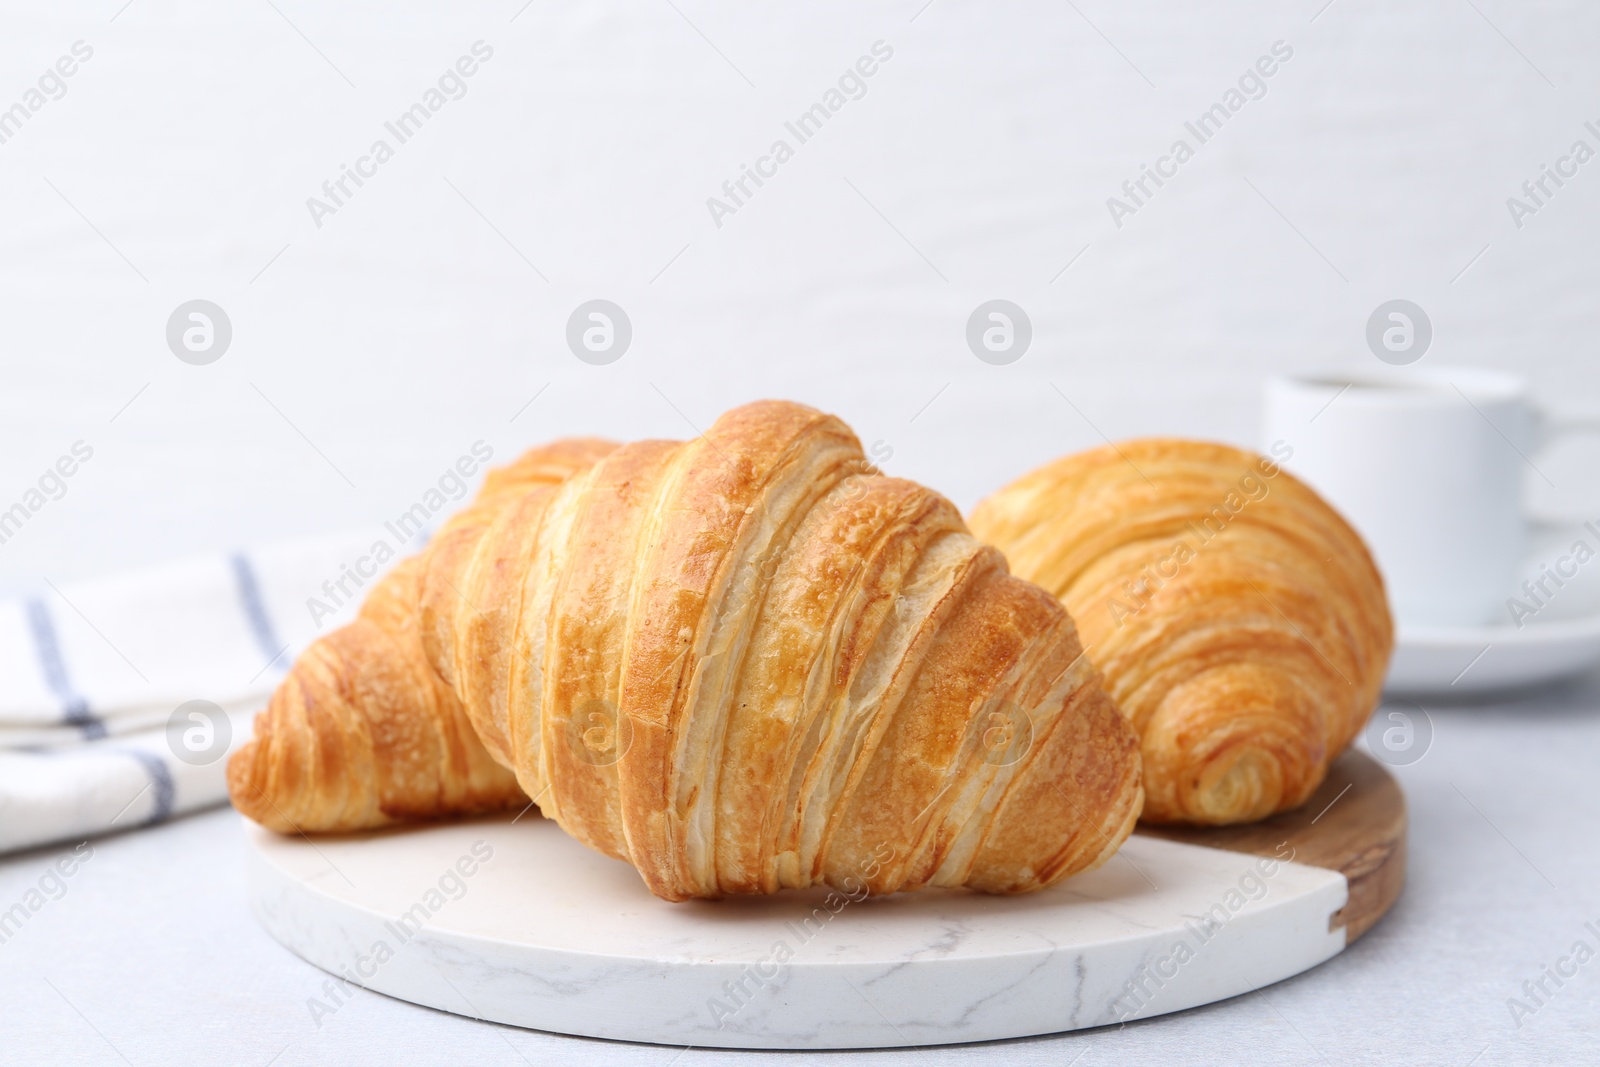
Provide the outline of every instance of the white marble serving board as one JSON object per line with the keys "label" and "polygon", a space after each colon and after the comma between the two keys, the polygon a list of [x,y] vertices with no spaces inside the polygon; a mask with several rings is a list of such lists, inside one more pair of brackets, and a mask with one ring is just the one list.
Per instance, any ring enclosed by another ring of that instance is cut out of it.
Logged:
{"label": "white marble serving board", "polygon": [[1347,939],[1329,920],[1347,901],[1347,881],[1335,871],[1135,835],[1107,866],[1041,893],[1006,898],[943,889],[860,901],[822,891],[675,904],[652,898],[630,866],[590,851],[533,814],[335,838],[282,837],[250,826],[252,906],[269,932],[293,952],[334,975],[315,998],[332,1011],[359,986],[458,1014],[560,1033],[674,1045],[806,1049],[958,1043],[1064,1031],[1175,1011],[1244,993],[1303,971],[1339,953]]}

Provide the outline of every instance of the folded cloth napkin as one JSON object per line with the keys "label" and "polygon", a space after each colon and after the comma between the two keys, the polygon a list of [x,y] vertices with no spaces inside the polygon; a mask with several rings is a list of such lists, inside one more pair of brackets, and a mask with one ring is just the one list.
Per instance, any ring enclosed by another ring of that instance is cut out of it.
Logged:
{"label": "folded cloth napkin", "polygon": [[[371,535],[346,535],[188,560],[106,578],[45,588],[39,595],[0,603],[0,852],[146,825],[226,800],[225,757],[249,739],[252,720],[301,648],[353,616],[377,575]],[[384,562],[400,552],[385,541]]]}

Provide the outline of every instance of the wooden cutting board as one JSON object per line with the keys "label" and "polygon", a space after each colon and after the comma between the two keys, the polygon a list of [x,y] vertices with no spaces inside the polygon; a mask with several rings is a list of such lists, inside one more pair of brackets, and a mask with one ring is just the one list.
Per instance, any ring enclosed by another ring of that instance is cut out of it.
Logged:
{"label": "wooden cutting board", "polygon": [[1347,944],[1361,936],[1386,913],[1402,891],[1405,867],[1406,815],[1404,796],[1397,782],[1375,759],[1352,749],[1334,763],[1324,784],[1302,808],[1250,825],[1208,829],[1140,826],[1136,833],[1207,847],[1268,857],[1280,856],[1283,842],[1295,849],[1295,862],[1343,873],[1349,885],[1349,901],[1331,917],[1330,928],[1345,927]]}

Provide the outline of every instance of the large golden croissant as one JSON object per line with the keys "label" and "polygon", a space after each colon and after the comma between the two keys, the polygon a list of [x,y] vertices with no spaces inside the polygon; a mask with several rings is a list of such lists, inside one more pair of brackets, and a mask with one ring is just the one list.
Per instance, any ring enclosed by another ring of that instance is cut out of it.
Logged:
{"label": "large golden croissant", "polygon": [[[1033,890],[1105,861],[1129,833],[1142,805],[1136,737],[1100,686],[1067,613],[1046,591],[1009,575],[1002,554],[972,538],[952,504],[921,486],[871,471],[854,436],[841,421],[797,404],[764,401],[728,412],[703,436],[687,442],[644,441],[591,457],[562,482],[487,493],[443,528],[428,547],[383,634],[334,635],[308,650],[257,722],[257,739],[230,764],[230,790],[241,811],[274,829],[349,829],[515,802],[499,768],[510,768],[523,793],[579,841],[634,864],[653,893],[671,900],[826,884],[881,893],[941,884],[1003,893]],[[429,704],[422,684],[365,692],[347,679],[398,655],[419,678],[432,668],[450,697]],[[423,749],[365,740],[380,728],[390,737],[425,737]]]}
{"label": "large golden croissant", "polygon": [[1362,540],[1330,506],[1268,458],[1220,445],[1154,437],[1067,456],[1032,472],[982,502],[970,516],[973,532],[1004,550],[1016,572],[1057,594],[1079,624],[1087,652],[1104,673],[1108,690],[1141,734],[1147,821],[1220,824],[1255,820],[1302,804],[1321,783],[1332,760],[1351,742],[1377,703],[1392,646],[1392,625],[1380,576]]}

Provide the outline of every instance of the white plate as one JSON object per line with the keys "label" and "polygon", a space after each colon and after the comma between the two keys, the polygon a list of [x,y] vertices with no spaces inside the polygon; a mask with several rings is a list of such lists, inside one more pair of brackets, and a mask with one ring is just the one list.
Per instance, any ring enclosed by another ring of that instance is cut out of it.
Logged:
{"label": "white plate", "polygon": [[1347,932],[1330,921],[1348,900],[1347,880],[1336,871],[1213,849],[1135,835],[1105,867],[1035,894],[1007,898],[940,889],[855,902],[823,891],[673,904],[651,897],[632,868],[584,848],[547,820],[479,819],[341,838],[281,837],[250,826],[249,879],[253,909],[272,937],[333,976],[306,990],[318,1026],[350,1000],[353,984],[454,1013],[555,1032],[676,1045],[793,1049],[897,1046],[977,1041],[1071,1030],[1176,1011],[1244,993],[1303,971],[1343,950]]}
{"label": "white plate", "polygon": [[1546,683],[1577,674],[1600,661],[1600,615],[1585,618],[1529,623],[1520,629],[1510,625],[1448,627],[1399,624],[1397,641],[1386,684],[1390,692],[1429,694],[1479,692]]}

